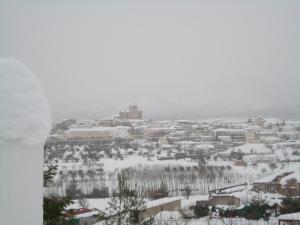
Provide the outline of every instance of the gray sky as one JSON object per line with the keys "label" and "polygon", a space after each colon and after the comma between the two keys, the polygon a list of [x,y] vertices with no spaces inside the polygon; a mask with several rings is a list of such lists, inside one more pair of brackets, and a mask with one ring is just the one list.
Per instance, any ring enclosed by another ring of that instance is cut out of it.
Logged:
{"label": "gray sky", "polygon": [[43,85],[55,119],[67,117],[88,117],[99,118],[124,108],[133,101],[141,105],[147,116],[154,118],[196,118],[226,116],[247,116],[259,114],[274,116],[296,117],[300,115],[300,1],[253,0],[241,1],[98,1],[30,1],[25,4],[0,0],[0,57],[8,56],[17,58],[30,67]]}

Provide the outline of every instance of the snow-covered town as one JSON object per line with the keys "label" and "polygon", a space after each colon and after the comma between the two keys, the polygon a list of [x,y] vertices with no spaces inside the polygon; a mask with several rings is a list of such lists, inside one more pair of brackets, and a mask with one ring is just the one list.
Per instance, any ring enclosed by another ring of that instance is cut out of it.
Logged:
{"label": "snow-covered town", "polygon": [[94,1],[78,0],[26,1],[0,0],[0,225],[300,225],[300,0],[183,0],[136,1],[108,0]]}
{"label": "snow-covered town", "polygon": [[[300,121],[259,116],[235,119],[175,120],[154,121],[143,117],[143,111],[136,105],[130,105],[129,109],[98,120],[80,119],[67,119],[55,124],[45,145],[45,169],[57,164],[57,174],[53,183],[44,190],[47,195],[58,193],[62,196],[69,196],[75,201],[64,210],[79,224],[103,224],[96,215],[106,210],[115,190],[118,186],[118,175],[123,174],[127,179],[129,186],[143,190],[145,205],[141,212],[141,220],[153,219],[155,224],[280,224],[300,224],[300,211],[293,214],[283,214],[288,200],[299,201],[300,191]],[[247,210],[252,211],[252,207],[256,208],[263,207],[262,211],[255,212],[255,216],[243,216]]]}

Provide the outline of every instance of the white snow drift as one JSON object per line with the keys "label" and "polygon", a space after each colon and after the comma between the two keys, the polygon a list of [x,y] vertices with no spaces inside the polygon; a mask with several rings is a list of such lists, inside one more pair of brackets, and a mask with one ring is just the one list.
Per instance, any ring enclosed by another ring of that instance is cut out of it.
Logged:
{"label": "white snow drift", "polygon": [[1,104],[0,111],[0,139],[21,140],[24,144],[31,145],[39,144],[46,139],[51,127],[51,119],[49,107],[43,91],[39,83],[30,70],[26,68],[23,64],[12,58],[6,58],[4,59],[0,59],[0,76],[1,80],[0,85],[0,100]]}
{"label": "white snow drift", "polygon": [[1,103],[0,110],[0,210],[1,214],[0,219],[0,225],[41,225],[43,222],[43,213],[42,209],[43,203],[43,146],[51,127],[51,118],[48,104],[40,84],[30,71],[21,63],[14,59],[7,58],[5,59],[0,59],[0,101]]}

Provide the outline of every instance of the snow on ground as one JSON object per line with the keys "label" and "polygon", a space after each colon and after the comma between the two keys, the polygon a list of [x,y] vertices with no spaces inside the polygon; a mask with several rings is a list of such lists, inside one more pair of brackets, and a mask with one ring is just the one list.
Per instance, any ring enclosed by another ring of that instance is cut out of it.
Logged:
{"label": "snow on ground", "polygon": [[243,160],[249,164],[251,165],[263,160],[267,162],[268,161],[276,161],[279,157],[277,155],[273,154],[267,154],[265,155],[249,155],[243,156]]}
{"label": "snow on ground", "polygon": [[259,164],[255,167],[251,166],[245,166],[247,167],[241,166],[237,166],[231,161],[227,161],[219,160],[215,161],[213,160],[209,160],[207,163],[208,165],[213,166],[222,166],[226,167],[229,166],[231,167],[231,171],[238,174],[242,174],[245,179],[241,183],[245,182],[250,183],[257,179],[263,168],[268,169],[268,166],[265,164]]}
{"label": "snow on ground", "polygon": [[[187,223],[183,223],[181,224],[192,225],[274,225],[276,224],[277,225],[278,223],[276,219],[272,221],[256,220],[249,220],[238,218],[231,218],[225,219],[227,218],[221,219],[213,219],[206,217],[205,218],[195,219],[187,221]],[[168,223],[164,225],[175,225],[176,223],[174,222],[172,223]]]}
{"label": "snow on ground", "polygon": [[[250,184],[259,179],[270,176],[273,174],[283,172],[281,171],[291,172],[295,171],[299,171],[298,174],[300,173],[300,163],[298,162],[290,162],[284,165],[284,168],[280,167],[282,166],[281,164],[277,164],[277,169],[273,170],[269,167],[269,163],[267,162],[263,163],[259,163],[255,166],[251,165],[251,164],[245,167],[246,166],[238,166],[234,165],[233,161],[225,161],[218,159],[220,160],[211,160],[207,161],[207,164],[213,166],[226,166],[224,167],[230,166],[232,171],[238,173],[243,174],[245,178],[246,182]],[[266,155],[262,155],[262,157],[264,156]],[[265,170],[265,172],[261,171]]]}
{"label": "snow on ground", "polygon": [[147,201],[145,204],[145,207],[148,208],[156,207],[156,206],[169,203],[175,201],[182,198],[178,197],[167,197],[165,198],[159,199],[151,201]]}
{"label": "snow on ground", "polygon": [[271,149],[267,148],[264,144],[256,143],[247,143],[243,145],[237,147],[231,148],[221,153],[230,154],[232,152],[240,152],[246,154],[270,154],[272,153]]}
{"label": "snow on ground", "polygon": [[276,171],[274,171],[274,173],[268,176],[262,178],[255,181],[257,183],[269,183],[273,181],[276,177],[283,175],[286,173],[288,173],[293,172],[287,169],[284,170]]}
{"label": "snow on ground", "polygon": [[[161,215],[165,218],[171,218],[169,219],[160,219],[156,217],[154,223],[154,225],[278,225],[278,220],[275,218],[269,221],[259,220],[249,220],[238,218],[222,219],[203,217],[205,218],[193,219],[189,220],[177,218],[175,219],[171,219],[174,217],[179,217],[179,213],[177,212],[173,212],[163,211]],[[102,225],[106,224],[102,221],[95,224],[93,225]]]}
{"label": "snow on ground", "polygon": [[[110,198],[96,198],[94,199],[87,199],[88,205],[88,207],[86,208],[101,210],[99,211],[104,211],[105,209],[108,205],[108,202],[112,199]],[[81,207],[78,200],[74,200],[74,203],[70,205],[65,209],[67,210],[72,209],[76,209],[81,208]]]}
{"label": "snow on ground", "polygon": [[260,178],[254,182],[269,182],[276,178],[277,176],[282,175],[285,173],[291,173],[295,174],[290,176],[292,179],[293,175],[295,178],[300,178],[299,175],[299,166],[300,166],[299,162],[292,162],[294,163],[289,163],[285,168],[281,168],[276,170],[263,173],[260,173],[258,177]]}
{"label": "snow on ground", "polygon": [[[88,204],[88,208],[94,208],[99,210],[103,210],[108,206],[108,202],[112,199],[110,198],[95,198],[93,199],[87,199]],[[167,197],[165,198],[154,200],[145,199],[145,207],[148,208],[154,207],[158,205],[165,204],[170,202],[175,201],[179,199],[183,199],[185,197]],[[78,200],[74,200],[74,203],[68,206],[66,209],[74,209],[81,208],[81,207]],[[192,196],[195,198],[191,198],[187,201],[186,202],[194,201],[201,199],[201,196],[199,199],[199,196]]]}

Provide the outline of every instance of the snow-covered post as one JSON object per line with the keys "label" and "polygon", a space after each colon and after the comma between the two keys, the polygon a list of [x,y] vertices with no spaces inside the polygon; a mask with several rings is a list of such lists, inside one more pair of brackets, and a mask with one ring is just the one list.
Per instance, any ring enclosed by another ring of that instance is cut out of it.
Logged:
{"label": "snow-covered post", "polygon": [[49,107],[43,91],[38,81],[31,72],[21,63],[14,59],[8,58],[0,59],[0,213],[0,225],[43,225],[43,211],[42,207],[43,201],[43,146],[51,127],[51,117]]}

